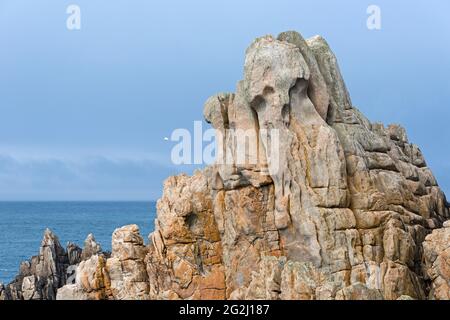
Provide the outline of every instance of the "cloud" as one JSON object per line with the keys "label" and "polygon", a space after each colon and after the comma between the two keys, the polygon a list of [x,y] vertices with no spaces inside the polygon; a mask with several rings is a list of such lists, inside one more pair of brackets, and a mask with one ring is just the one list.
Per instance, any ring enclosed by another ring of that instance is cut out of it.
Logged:
{"label": "cloud", "polygon": [[165,164],[162,158],[147,156],[123,156],[99,155],[95,156],[89,155],[67,156],[42,155],[37,156],[11,155],[0,153],[0,200],[138,200],[152,200],[158,198],[161,192],[163,180],[168,176],[177,173],[178,169],[171,165],[169,160]]}

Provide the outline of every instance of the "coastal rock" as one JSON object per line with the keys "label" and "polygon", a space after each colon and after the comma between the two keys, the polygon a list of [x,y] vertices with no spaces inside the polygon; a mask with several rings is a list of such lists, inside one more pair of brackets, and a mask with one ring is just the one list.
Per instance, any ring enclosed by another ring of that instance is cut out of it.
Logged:
{"label": "coastal rock", "polygon": [[342,289],[337,292],[336,296],[336,300],[382,300],[383,296],[379,290],[375,289],[369,289],[365,284],[359,283],[354,283],[352,285]]}
{"label": "coastal rock", "polygon": [[70,242],[66,246],[69,263],[69,265],[75,265],[79,264],[82,259],[82,249],[75,244]]}
{"label": "coastal rock", "polygon": [[147,249],[144,245],[143,239],[140,235],[138,225],[130,225],[115,230],[112,237],[112,256],[106,261],[106,268],[109,276],[111,295],[117,300],[144,300],[149,298],[149,286],[148,277],[144,260],[147,253]]}
{"label": "coastal rock", "polygon": [[108,273],[106,269],[106,258],[101,254],[99,255],[93,255],[88,259],[81,262],[77,269],[75,287],[71,285],[67,288],[59,289],[58,292],[61,298],[69,294],[71,288],[72,289],[70,296],[73,298],[83,296],[80,292],[85,292],[89,300],[97,300],[104,299],[109,295],[110,281]]}
{"label": "coastal rock", "polygon": [[6,289],[3,283],[0,283],[0,301],[9,300],[6,298],[8,298],[6,294]]}
{"label": "coastal rock", "polygon": [[68,285],[61,287],[63,288],[58,289],[57,293],[56,300],[90,300],[90,298],[88,294],[85,290],[81,289],[75,284],[70,284],[72,285]]}
{"label": "coastal rock", "polygon": [[87,237],[84,242],[84,246],[81,255],[81,260],[87,260],[92,256],[98,254],[102,252],[102,250],[101,246],[97,243],[93,234],[92,233],[87,236]]}
{"label": "coastal rock", "polygon": [[130,225],[115,230],[112,237],[112,253],[111,255],[100,252],[100,246],[96,244],[95,240],[92,235],[88,236],[82,253],[86,252],[85,258],[91,253],[90,257],[81,261],[76,270],[76,276],[75,283],[66,285],[58,290],[57,295],[57,300],[78,300],[82,299],[95,300],[109,299],[118,300],[144,300],[149,298],[149,282],[145,263],[144,262],[147,252],[143,239],[139,233],[139,228],[135,225]]}
{"label": "coastal rock", "polygon": [[[106,259],[110,254],[101,252],[101,247],[95,241],[93,235],[89,235],[85,242],[85,247],[83,250],[75,244],[70,242],[67,245],[67,252],[61,245],[57,237],[51,230],[47,229],[44,234],[39,251],[39,255],[33,257],[28,261],[21,262],[19,273],[13,281],[5,286],[1,287],[0,294],[1,299],[6,300],[56,300],[60,288],[67,284],[72,285],[76,284],[81,285],[82,280],[90,277],[94,277],[94,290],[90,287],[83,288],[86,290],[72,291],[72,295],[68,294],[68,290],[64,290],[58,295],[68,299],[83,298],[87,297],[93,299],[103,298],[107,296],[105,292],[104,287],[100,287],[98,277],[95,272],[98,264],[102,262],[106,263]],[[91,261],[87,264],[85,261]],[[85,281],[82,283],[90,283]]]}
{"label": "coastal rock", "polygon": [[424,256],[426,273],[431,281],[431,288],[429,296],[430,299],[439,300],[450,300],[450,221],[444,222],[444,228],[435,230],[425,238],[423,245],[424,251]]}
{"label": "coastal rock", "polygon": [[64,249],[61,245],[57,237],[50,229],[45,230],[38,256],[34,256],[28,261],[22,262],[20,266],[20,270],[14,281],[7,285],[4,290],[4,298],[10,300],[55,300],[57,289],[65,284],[66,277],[65,273],[69,263],[68,257]]}
{"label": "coastal rock", "polygon": [[292,31],[284,32],[277,36],[277,40],[284,41],[294,44],[299,49],[309,68],[310,72],[310,79],[308,89],[308,95],[320,116],[325,120],[327,119],[330,102],[330,98],[328,92],[327,85],[320,69],[319,65],[313,52],[304,39],[298,32]]}
{"label": "coastal rock", "polygon": [[[243,81],[238,82],[236,93],[222,93],[209,98],[204,107],[205,118],[223,138],[218,144],[219,155],[217,163],[189,177],[185,175],[170,178],[165,182],[163,195],[158,204],[158,216],[146,259],[152,298],[197,299],[202,298],[255,299],[399,299],[407,296],[413,299],[426,299],[429,292],[423,266],[425,237],[449,218],[449,206],[419,148],[408,141],[405,130],[399,125],[372,124],[352,103],[334,54],[323,38],[315,37],[305,40],[297,32],[285,32],[276,38],[267,36],[256,39],[246,51]],[[197,293],[212,274],[215,278],[215,289]],[[254,148],[242,147],[244,134],[253,139]]]}
{"label": "coastal rock", "polygon": [[[53,299],[58,288],[57,299],[262,299],[327,300],[362,300],[449,299],[450,223],[450,208],[419,147],[409,142],[405,129],[400,126],[372,123],[353,105],[334,54],[325,40],[318,36],[304,40],[300,34],[290,31],[276,37],[266,36],[256,39],[246,51],[243,80],[239,81],[235,93],[219,93],[206,100],[203,115],[217,131],[217,162],[189,176],[182,174],[165,180],[163,194],[157,205],[155,228],[146,247],[136,225],[116,229],[112,237],[112,255],[104,254],[91,235],[86,241],[82,253],[73,245],[66,255],[53,235],[46,236],[39,256],[22,265],[19,277],[0,291],[0,295],[13,299]],[[64,285],[64,273],[69,263],[77,263],[75,282]]]}

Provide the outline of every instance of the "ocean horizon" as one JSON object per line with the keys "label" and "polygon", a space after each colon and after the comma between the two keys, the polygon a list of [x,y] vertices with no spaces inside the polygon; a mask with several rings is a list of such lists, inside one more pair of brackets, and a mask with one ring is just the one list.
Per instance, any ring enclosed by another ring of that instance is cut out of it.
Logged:
{"label": "ocean horizon", "polygon": [[0,201],[0,283],[9,283],[19,271],[20,263],[38,254],[40,245],[45,229],[49,228],[57,235],[62,246],[66,247],[67,242],[73,242],[82,248],[85,239],[89,233],[93,234],[97,242],[101,245],[103,250],[111,251],[111,236],[114,230],[125,225],[134,224],[138,225],[144,241],[148,243],[147,235],[154,230],[154,220],[156,216],[156,201],[57,201]]}

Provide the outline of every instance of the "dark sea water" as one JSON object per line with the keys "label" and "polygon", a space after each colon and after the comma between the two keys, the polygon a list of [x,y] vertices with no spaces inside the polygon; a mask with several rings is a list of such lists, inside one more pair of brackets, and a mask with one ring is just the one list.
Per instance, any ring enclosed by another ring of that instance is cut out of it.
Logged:
{"label": "dark sea water", "polygon": [[20,262],[38,254],[44,231],[48,226],[58,237],[64,249],[67,242],[72,241],[82,247],[84,240],[89,233],[93,233],[97,241],[102,246],[103,250],[111,250],[111,235],[116,228],[130,224],[137,224],[146,244],[148,241],[147,237],[154,227],[154,220],[156,216],[156,202],[0,202],[0,282],[7,283],[11,281],[18,272]]}

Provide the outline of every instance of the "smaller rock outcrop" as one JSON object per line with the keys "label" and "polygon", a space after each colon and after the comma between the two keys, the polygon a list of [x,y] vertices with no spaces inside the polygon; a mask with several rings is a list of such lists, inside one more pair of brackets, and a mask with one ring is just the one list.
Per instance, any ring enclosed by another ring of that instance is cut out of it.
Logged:
{"label": "smaller rock outcrop", "polygon": [[442,300],[450,300],[450,220],[444,223],[443,228],[435,230],[425,238],[423,245],[424,253],[424,257],[426,272],[431,282],[431,286],[429,295],[429,299]]}
{"label": "smaller rock outcrop", "polygon": [[3,283],[0,283],[0,301],[5,300],[6,300],[6,292],[5,287]]}
{"label": "smaller rock outcrop", "polygon": [[[50,229],[46,229],[41,244],[39,251],[39,255],[33,256],[30,260],[22,262],[20,266],[19,273],[12,282],[6,285],[0,284],[0,300],[55,300],[57,297],[57,290],[67,284],[73,285],[80,276],[77,272],[80,265],[87,265],[86,261],[90,261],[92,257],[103,257],[105,262],[110,253],[103,253],[100,246],[95,240],[94,236],[90,234],[85,241],[83,249],[71,242],[68,243],[66,249],[62,247],[58,238]],[[76,298],[85,298],[88,296],[86,292],[79,293]],[[85,273],[91,277],[95,273],[90,267]],[[103,296],[95,296],[95,298],[103,298]]]}
{"label": "smaller rock outcrop", "polygon": [[82,255],[82,249],[77,245],[71,242],[70,241],[67,245],[67,253],[69,261],[69,265],[75,265],[79,263],[82,259],[81,257]]}
{"label": "smaller rock outcrop", "polygon": [[182,174],[165,180],[163,193],[157,204],[157,220],[146,247],[136,224],[116,229],[112,237],[112,254],[104,253],[91,235],[86,239],[83,250],[71,244],[65,253],[53,235],[44,237],[40,255],[23,264],[19,275],[14,282],[0,290],[0,296],[16,299],[54,299],[57,287],[56,299],[163,299],[206,300],[224,299],[367,300],[450,299],[450,221],[450,207],[419,147],[409,141],[405,129],[396,124],[386,125],[371,122],[353,105],[333,51],[322,36],[305,39],[297,32],[287,31],[276,37],[268,35],[254,40],[246,52],[243,78],[238,83],[234,93],[220,93],[207,100],[203,112],[206,121],[217,131],[217,162],[189,176]]}
{"label": "smaller rock outcrop", "polygon": [[112,251],[111,255],[101,252],[100,246],[96,243],[93,236],[89,235],[85,242],[82,257],[86,258],[77,266],[75,282],[66,285],[58,290],[57,296],[57,300],[97,300],[101,299],[128,300],[132,299],[139,300],[149,299],[149,281],[144,261],[147,251],[137,225],[130,225],[115,230],[112,236]]}
{"label": "smaller rock outcrop", "polygon": [[56,297],[56,292],[58,288],[65,284],[65,272],[69,264],[69,260],[67,254],[61,245],[58,238],[50,229],[45,230],[39,253],[39,255],[33,257],[28,261],[22,262],[20,266],[20,270],[14,281],[9,284],[3,289],[4,293],[2,295],[5,300],[54,300]]}
{"label": "smaller rock outcrop", "polygon": [[102,252],[102,250],[101,246],[97,243],[93,234],[92,233],[87,236],[87,237],[84,242],[84,246],[81,255],[81,260],[87,260],[92,256]]}

